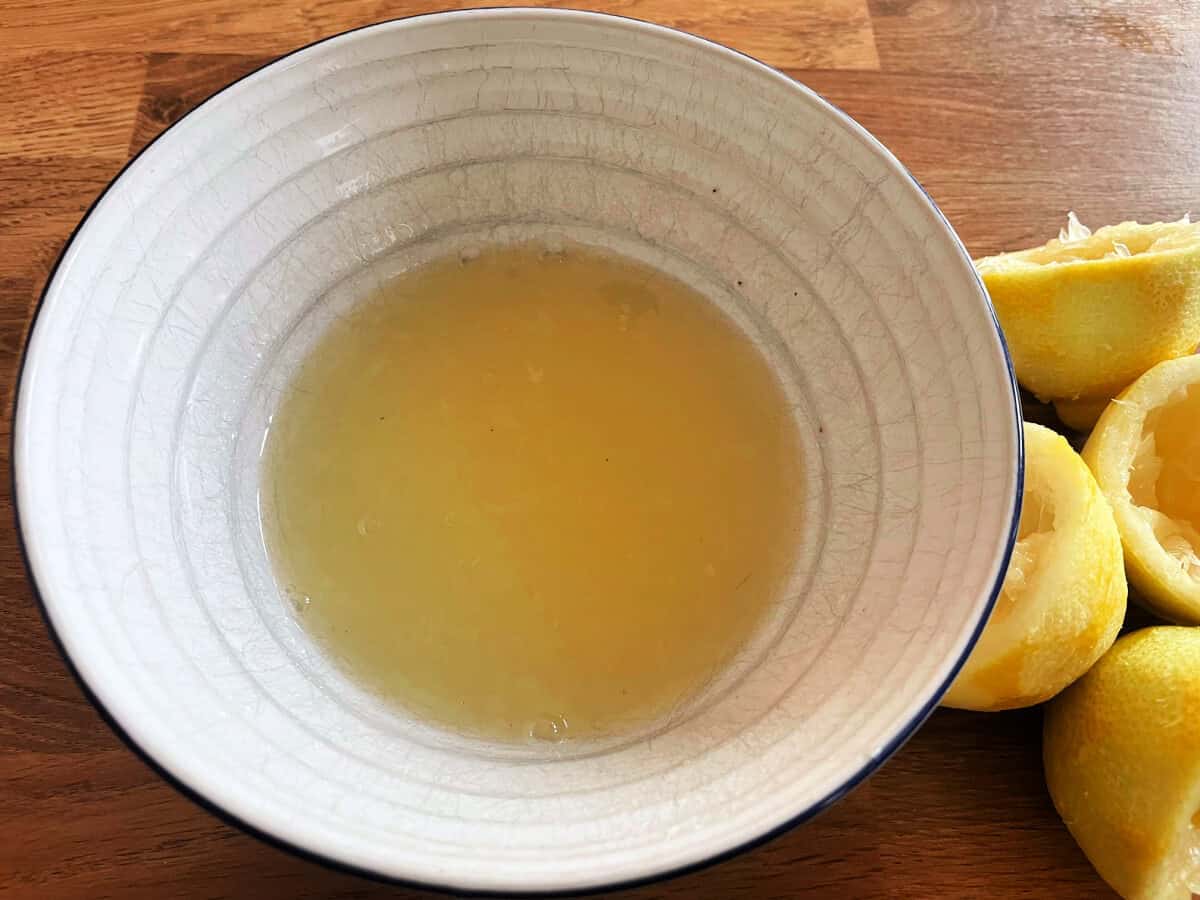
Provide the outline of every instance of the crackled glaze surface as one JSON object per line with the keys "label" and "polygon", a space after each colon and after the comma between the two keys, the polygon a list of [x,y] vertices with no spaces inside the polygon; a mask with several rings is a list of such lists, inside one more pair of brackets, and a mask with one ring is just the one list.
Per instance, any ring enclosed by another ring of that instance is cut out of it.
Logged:
{"label": "crackled glaze surface", "polygon": [[[1007,552],[1018,485],[1019,438],[1012,381],[986,301],[964,251],[919,189],[866,133],[793,83],[744,57],[674,32],[621,20],[565,12],[489,11],[386,23],[308,48],[226,90],[165,135],[107,192],[65,255],[36,324],[18,405],[18,500],[31,563],[54,625],[82,676],[129,735],[174,776],[243,820],[300,847],[382,874],[468,888],[568,888],[608,883],[670,870],[744,843],[822,805],[871,769],[928,710],[978,628]],[[694,284],[732,313],[783,373],[805,440],[809,504],[788,619],[696,709],[650,740],[536,758],[464,742],[397,720],[347,682],[313,649],[280,600],[256,525],[258,440],[289,373],[332,315],[399,267],[494,240],[583,240],[640,258]]]}

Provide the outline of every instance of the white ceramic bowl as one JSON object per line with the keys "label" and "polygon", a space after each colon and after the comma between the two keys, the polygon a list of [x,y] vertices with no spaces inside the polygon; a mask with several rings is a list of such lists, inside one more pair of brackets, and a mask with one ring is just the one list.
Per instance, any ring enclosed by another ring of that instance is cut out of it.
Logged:
{"label": "white ceramic bowl", "polygon": [[[801,86],[747,57],[688,35],[635,21],[567,11],[484,10],[398,20],[337,36],[291,55],[224,90],[169,130],[126,169],[90,212],[58,264],[36,320],[20,385],[16,447],[20,520],[30,563],[52,627],[82,679],[130,740],[172,777],[236,819],[293,847],[385,877],[478,890],[565,890],[636,880],[710,860],[816,813],[874,770],[928,715],[974,642],[997,591],[1014,533],[1021,479],[1019,415],[1012,373],[987,298],[959,241],[922,190],[867,132]],[[292,369],[328,321],[372,284],[419,260],[486,242],[531,237],[585,241],[635,255],[696,285],[728,310],[774,361],[794,402],[809,473],[804,542],[785,609],[739,666],[653,736],[602,747],[504,750],[445,735],[399,718],[350,683],[316,651],[279,596],[259,534],[256,507],[258,455],[265,424]]]}

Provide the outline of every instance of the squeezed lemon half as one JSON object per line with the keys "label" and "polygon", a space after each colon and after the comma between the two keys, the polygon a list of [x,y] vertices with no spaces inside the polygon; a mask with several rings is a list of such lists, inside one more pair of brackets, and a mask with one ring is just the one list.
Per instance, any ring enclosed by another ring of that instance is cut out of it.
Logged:
{"label": "squeezed lemon half", "polygon": [[1047,785],[1058,812],[1097,871],[1125,900],[1188,900],[1200,891],[1200,628],[1156,627],[1125,635],[1087,674],[1047,706],[1043,750]]}
{"label": "squeezed lemon half", "polygon": [[1019,381],[1042,401],[1054,403],[1061,418],[1073,428],[1086,429],[1093,424],[1110,399],[1156,363],[1192,352],[1200,341],[1200,223],[1192,223],[1187,216],[1175,222],[1144,224],[1127,222],[1090,231],[1072,214],[1059,237],[1037,248],[987,257],[976,261],[1008,341]]}
{"label": "squeezed lemon half", "polygon": [[980,640],[942,703],[951,707],[979,710],[998,710],[1029,706],[1049,699],[1086,672],[1115,640],[1125,614],[1127,589],[1118,534],[1111,510],[1090,471],[1064,438],[1037,424],[1024,424],[1026,455],[1025,488],[1017,541],[998,602]]}
{"label": "squeezed lemon half", "polygon": [[1128,576],[1153,611],[1170,620],[1187,624],[1200,624],[1200,355],[1162,362],[1138,379],[1105,410],[1082,453],[1112,507],[1124,549]]}

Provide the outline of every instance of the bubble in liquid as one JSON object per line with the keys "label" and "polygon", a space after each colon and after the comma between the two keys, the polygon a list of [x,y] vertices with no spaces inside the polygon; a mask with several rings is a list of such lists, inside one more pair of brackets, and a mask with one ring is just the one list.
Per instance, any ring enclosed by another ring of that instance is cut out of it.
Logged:
{"label": "bubble in liquid", "polygon": [[529,736],[535,740],[552,743],[557,743],[567,739],[568,720],[560,714],[539,719],[530,724],[528,731]]}
{"label": "bubble in liquid", "polygon": [[301,614],[305,613],[311,605],[312,601],[308,595],[289,589],[287,593],[288,598],[296,613]]}

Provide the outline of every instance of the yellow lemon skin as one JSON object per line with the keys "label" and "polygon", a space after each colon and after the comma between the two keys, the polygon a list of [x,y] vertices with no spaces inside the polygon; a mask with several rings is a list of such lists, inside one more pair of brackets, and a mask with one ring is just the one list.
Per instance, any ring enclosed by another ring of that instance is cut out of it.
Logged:
{"label": "yellow lemon skin", "polygon": [[[1100,229],[1094,234],[1072,241],[1054,240],[1040,248],[979,259],[976,264],[990,295],[1011,352],[1019,381],[1042,401],[1055,403],[1062,419],[1074,428],[1086,430],[1100,414],[1106,402],[1156,363],[1192,352],[1200,341],[1200,226],[1183,221],[1145,225],[1129,222]],[[1132,255],[1116,255],[1117,244]]]}
{"label": "yellow lemon skin", "polygon": [[1090,471],[1064,438],[1042,426],[1025,422],[1026,469],[1024,498],[1017,542],[996,608],[970,657],[941,703],[948,707],[985,711],[1032,706],[1051,698],[1083,674],[1111,646],[1121,626],[1126,609],[1127,587],[1122,561],[1120,541],[1110,508]]}
{"label": "yellow lemon skin", "polygon": [[1200,885],[1200,628],[1154,627],[1123,636],[1088,673],[1049,704],[1045,714],[1043,751],[1046,781],[1056,809],[1099,874],[1126,900],[1189,900]]}
{"label": "yellow lemon skin", "polygon": [[1128,575],[1146,605],[1163,618],[1185,624],[1200,625],[1200,387],[1200,355],[1162,362],[1147,372],[1107,407],[1085,445],[1083,455],[1111,506],[1121,536]]}

